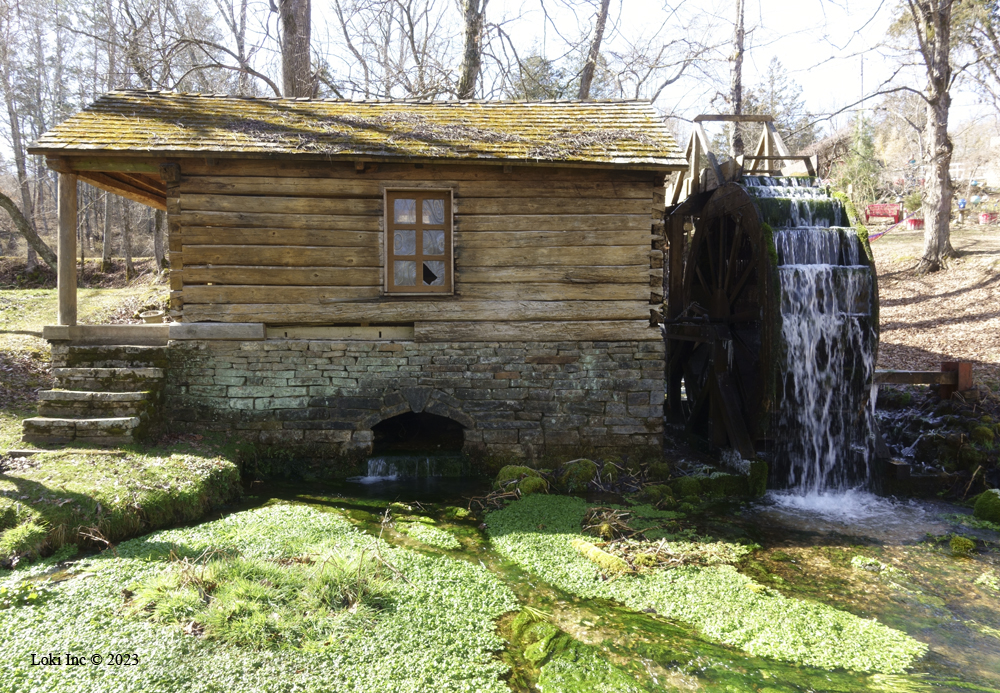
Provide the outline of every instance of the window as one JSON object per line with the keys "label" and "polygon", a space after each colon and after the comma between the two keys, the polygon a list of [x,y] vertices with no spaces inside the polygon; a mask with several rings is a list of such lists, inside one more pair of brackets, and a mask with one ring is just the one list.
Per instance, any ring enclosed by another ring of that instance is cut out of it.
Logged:
{"label": "window", "polygon": [[406,294],[411,293],[453,293],[452,248],[452,199],[450,191],[421,191],[386,191],[386,289],[388,293]]}

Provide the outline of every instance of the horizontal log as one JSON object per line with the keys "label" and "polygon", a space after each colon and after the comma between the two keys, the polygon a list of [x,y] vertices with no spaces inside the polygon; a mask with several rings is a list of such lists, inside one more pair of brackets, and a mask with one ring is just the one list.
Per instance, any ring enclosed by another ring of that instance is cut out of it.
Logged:
{"label": "horizontal log", "polygon": [[[270,195],[312,197],[380,197],[383,187],[400,187],[398,182],[369,178],[358,180],[356,174],[353,179],[299,178],[276,176],[187,176],[180,183],[180,192],[201,194],[218,193],[240,195]],[[551,181],[542,186],[536,181],[511,180],[497,181],[465,181],[454,179],[431,180],[431,185],[454,190],[458,197],[518,198],[523,197],[548,198],[580,198],[639,199],[652,200],[654,195],[652,183],[625,182]]]}
{"label": "horizontal log", "polygon": [[586,265],[597,262],[607,266],[626,265],[643,265],[648,268],[647,250],[641,246],[606,246],[597,251],[589,247],[531,248],[489,248],[463,247],[459,245],[455,250],[456,263],[460,262],[464,265],[502,267],[571,266]]}
{"label": "horizontal log", "polygon": [[242,266],[261,265],[281,267],[381,267],[378,247],[357,248],[353,247],[292,246],[248,245],[190,245],[184,244],[184,261],[186,267],[205,265],[233,265]]}
{"label": "horizontal log", "polygon": [[185,287],[183,294],[186,304],[226,304],[243,303],[286,304],[320,304],[324,302],[345,301],[354,301],[366,299],[376,299],[382,294],[378,286],[341,286],[337,287],[317,286],[267,286],[245,285],[232,286],[226,285],[190,285]]}
{"label": "horizontal log", "polygon": [[194,211],[183,211],[180,216],[183,227],[270,228],[285,228],[356,231],[379,231],[381,219],[379,215],[363,216],[324,215],[317,214],[309,215],[298,215],[263,213]]}
{"label": "horizontal log", "polygon": [[264,325],[258,322],[245,322],[247,323],[205,324],[183,323],[169,325],[169,336],[171,340],[230,340],[247,341],[262,340],[266,337]]}
{"label": "horizontal log", "polygon": [[933,371],[876,370],[873,378],[875,384],[935,384],[958,385],[958,371],[949,371],[945,372]]}
{"label": "horizontal log", "polygon": [[513,283],[528,282],[551,283],[564,283],[586,285],[608,283],[640,283],[647,287],[647,266],[597,267],[586,265],[563,267],[553,266],[514,267],[463,266],[456,268],[456,281],[461,285],[472,283]]}
{"label": "horizontal log", "polygon": [[650,225],[648,214],[632,215],[552,214],[530,215],[469,215],[459,205],[455,215],[456,232],[473,231],[535,231],[539,232],[552,231],[642,231],[648,234]]}
{"label": "horizontal log", "polygon": [[195,304],[185,301],[184,308],[185,321],[245,322],[252,319],[271,324],[310,324],[364,322],[392,323],[426,321],[454,321],[461,320],[491,323],[546,320],[553,321],[626,320],[649,317],[648,303],[636,301],[554,301],[550,302],[516,301],[443,300],[433,301],[402,300],[387,297],[381,300],[355,303],[339,302],[322,305],[310,304]]}
{"label": "horizontal log", "polygon": [[220,245],[275,245],[298,246],[360,247],[378,247],[379,231],[355,231],[279,228],[219,228],[192,226],[183,229],[183,243],[189,245],[199,244]]}
{"label": "horizontal log", "polygon": [[455,244],[463,248],[518,248],[600,246],[647,246],[651,235],[642,231],[570,231],[498,232],[480,231],[478,232],[464,232],[457,235]]}
{"label": "horizontal log", "polygon": [[543,167],[514,165],[510,174],[504,174],[500,163],[480,165],[461,162],[436,164],[424,164],[418,169],[414,164],[396,163],[380,163],[367,167],[365,173],[359,175],[352,162],[318,161],[311,164],[293,159],[219,159],[209,162],[202,158],[181,161],[182,175],[302,177],[307,178],[347,178],[356,179],[361,175],[386,182],[410,180],[432,182],[438,180],[466,180],[495,182],[532,180],[547,183],[551,181],[575,181],[654,182],[656,178],[663,176],[663,172],[554,166]]}
{"label": "horizontal log", "polygon": [[79,178],[93,186],[139,203],[162,211],[166,211],[166,202],[165,195],[150,192],[135,185],[108,174],[94,172],[80,173]]}
{"label": "horizontal log", "polygon": [[381,198],[347,198],[277,197],[195,194],[187,193],[180,196],[182,211],[199,211],[286,214],[367,216],[382,215],[383,204]]}
{"label": "horizontal log", "polygon": [[468,281],[459,281],[455,288],[462,298],[479,299],[516,300],[642,300],[648,298],[649,288],[646,284],[629,283],[572,284],[566,283],[472,283]]}
{"label": "horizontal log", "polygon": [[[271,304],[322,304],[378,298],[382,294],[378,286],[308,286],[204,285],[187,285],[182,293],[186,303],[211,304],[257,303]],[[651,291],[647,285],[610,283],[581,285],[548,283],[476,284],[462,283],[457,288],[458,294],[454,300],[543,301],[583,300],[588,301],[646,301]]]}
{"label": "horizontal log", "polygon": [[459,322],[419,322],[415,324],[415,340],[419,342],[461,342],[480,341],[484,342],[517,341],[661,341],[660,329],[651,327],[647,319],[642,321],[523,322],[483,323]]}
{"label": "horizontal log", "polygon": [[456,201],[456,214],[488,215],[529,214],[564,214],[577,215],[581,214],[596,215],[641,214],[649,210],[650,203],[649,199],[559,198],[484,198],[462,197]]}
{"label": "horizontal log", "polygon": [[184,269],[183,281],[185,285],[202,284],[256,285],[261,286],[357,286],[380,287],[380,270],[376,268],[340,268],[322,267],[300,268],[256,267],[197,267]]}

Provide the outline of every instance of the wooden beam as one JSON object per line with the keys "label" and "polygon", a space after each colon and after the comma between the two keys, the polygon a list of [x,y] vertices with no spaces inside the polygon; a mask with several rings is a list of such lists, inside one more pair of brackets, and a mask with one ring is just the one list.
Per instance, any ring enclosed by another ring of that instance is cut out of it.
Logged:
{"label": "wooden beam", "polygon": [[75,326],[77,322],[77,285],[76,262],[77,212],[77,175],[70,173],[60,173],[58,183],[58,261],[57,265],[58,325]]}
{"label": "wooden beam", "polygon": [[694,123],[711,122],[760,122],[767,123],[773,121],[773,116],[767,115],[743,115],[721,114],[703,114],[695,117]]}
{"label": "wooden beam", "polygon": [[165,195],[156,195],[104,173],[95,172],[79,173],[79,178],[98,188],[121,196],[139,203],[166,212],[166,200]]}

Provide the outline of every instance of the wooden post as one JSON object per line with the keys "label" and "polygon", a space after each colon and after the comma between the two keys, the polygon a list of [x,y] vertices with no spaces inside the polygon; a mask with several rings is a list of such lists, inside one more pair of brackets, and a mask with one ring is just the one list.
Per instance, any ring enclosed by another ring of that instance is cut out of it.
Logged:
{"label": "wooden post", "polygon": [[69,173],[60,173],[58,183],[58,269],[57,273],[58,291],[58,325],[76,326],[77,321],[77,283],[76,260],[77,224],[77,175]]}
{"label": "wooden post", "polygon": [[972,389],[972,364],[968,362],[943,362],[941,365],[941,372],[958,372],[956,385],[942,384],[939,389],[939,394],[942,399],[947,399],[958,390],[960,392]]}

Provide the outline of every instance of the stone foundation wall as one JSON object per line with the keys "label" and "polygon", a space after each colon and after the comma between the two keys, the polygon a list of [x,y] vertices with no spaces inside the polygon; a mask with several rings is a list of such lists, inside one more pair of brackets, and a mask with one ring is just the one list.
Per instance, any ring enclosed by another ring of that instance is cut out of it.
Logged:
{"label": "stone foundation wall", "polygon": [[170,342],[164,412],[172,429],[179,431],[202,429],[231,431],[263,444],[297,448],[323,455],[371,451],[374,424],[405,412],[426,412],[450,418],[464,426],[466,452],[532,458],[548,455],[644,450],[657,455],[662,448],[664,384],[664,342],[487,342],[456,345],[440,343],[279,340],[247,342],[207,341]]}

